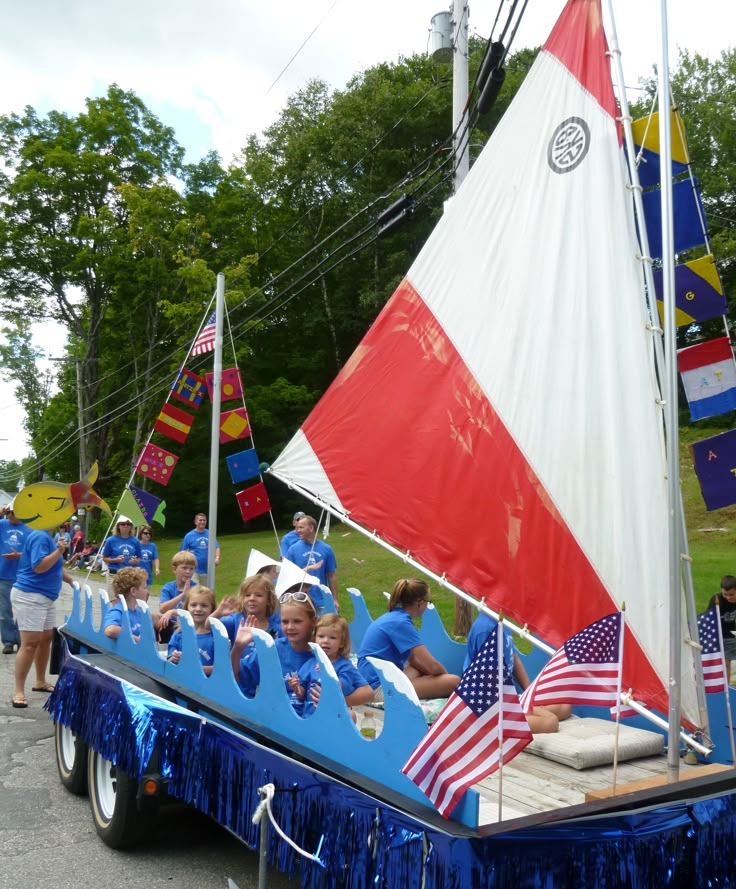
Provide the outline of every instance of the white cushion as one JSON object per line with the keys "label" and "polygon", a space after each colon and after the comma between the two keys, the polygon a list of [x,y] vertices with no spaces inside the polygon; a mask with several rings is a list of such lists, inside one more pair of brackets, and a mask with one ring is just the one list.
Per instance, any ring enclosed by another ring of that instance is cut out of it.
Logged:
{"label": "white cushion", "polygon": [[[525,748],[526,752],[567,765],[579,770],[613,763],[616,727],[614,722],[595,718],[573,718],[560,722],[559,733],[535,734],[533,742]],[[621,723],[619,729],[618,762],[637,758],[661,754],[664,749],[664,736],[658,733],[632,727]]]}

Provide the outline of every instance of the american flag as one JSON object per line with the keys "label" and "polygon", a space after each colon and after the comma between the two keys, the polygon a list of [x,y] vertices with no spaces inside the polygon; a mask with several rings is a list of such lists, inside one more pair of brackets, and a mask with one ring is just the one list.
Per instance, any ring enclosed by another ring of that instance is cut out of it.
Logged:
{"label": "american flag", "polygon": [[[446,819],[468,787],[498,770],[498,766],[511,760],[532,741],[533,737],[520,706],[510,672],[506,665],[499,664],[498,632],[491,634],[469,666],[436,721],[401,770],[425,793],[442,816]],[[502,672],[501,697],[499,701],[499,676]]]}
{"label": "american flag", "polygon": [[192,348],[191,355],[196,356],[212,351],[215,347],[216,321],[216,313],[213,312],[206,324],[200,332]]}
{"label": "american flag", "polygon": [[702,650],[701,654],[705,689],[706,693],[724,692],[726,688],[726,679],[725,666],[720,637],[720,622],[715,607],[697,616],[698,629]]}
{"label": "american flag", "polygon": [[535,679],[522,694],[521,705],[526,714],[537,705],[564,703],[614,706],[620,692],[619,677],[622,649],[623,622],[621,613],[617,612],[600,619],[573,636],[555,653]]}

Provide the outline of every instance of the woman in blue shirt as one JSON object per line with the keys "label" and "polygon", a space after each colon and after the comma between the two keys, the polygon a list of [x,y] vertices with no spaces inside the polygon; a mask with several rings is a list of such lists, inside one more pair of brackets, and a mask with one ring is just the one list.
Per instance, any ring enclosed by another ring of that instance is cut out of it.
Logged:
{"label": "woman in blue shirt", "polygon": [[157,578],[160,573],[160,566],[159,557],[156,544],[152,540],[152,527],[147,525],[141,525],[138,531],[138,537],[141,547],[141,554],[140,565],[147,571],[147,583],[149,595],[151,591],[154,574]]}
{"label": "woman in blue shirt", "polygon": [[383,701],[383,692],[378,674],[366,658],[371,656],[392,662],[408,676],[419,698],[425,699],[449,696],[460,680],[459,676],[447,672],[442,664],[433,657],[422,641],[413,623],[414,618],[421,618],[429,602],[429,587],[425,581],[417,579],[401,579],[394,586],[388,603],[388,612],[377,619],[368,627],[358,653],[358,668],[375,691],[375,700]]}

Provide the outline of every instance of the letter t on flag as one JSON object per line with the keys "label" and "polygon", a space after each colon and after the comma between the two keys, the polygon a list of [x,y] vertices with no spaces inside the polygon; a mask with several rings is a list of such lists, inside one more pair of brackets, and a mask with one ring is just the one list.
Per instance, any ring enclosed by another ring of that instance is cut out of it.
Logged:
{"label": "letter t on flag", "polygon": [[235,494],[240,509],[243,521],[247,521],[270,510],[270,504],[264,483],[259,483]]}

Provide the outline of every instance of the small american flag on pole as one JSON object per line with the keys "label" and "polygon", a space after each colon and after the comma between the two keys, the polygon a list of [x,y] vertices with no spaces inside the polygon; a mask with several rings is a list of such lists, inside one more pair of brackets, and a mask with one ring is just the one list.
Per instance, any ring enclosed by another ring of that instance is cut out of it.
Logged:
{"label": "small american flag on pole", "polygon": [[216,314],[214,311],[200,332],[192,348],[191,355],[195,356],[207,353],[215,349],[216,323]]}
{"label": "small american flag on pole", "polygon": [[[442,816],[447,818],[468,787],[498,770],[499,766],[508,762],[534,739],[520,707],[509,669],[499,664],[498,632],[493,632],[469,666],[434,724],[401,770],[425,793]],[[503,673],[499,694],[499,673]]]}
{"label": "small american flag on pole", "polygon": [[725,664],[722,649],[720,629],[720,622],[715,608],[711,608],[702,614],[698,615],[698,629],[702,650],[701,654],[704,679],[705,693],[725,692],[726,688],[726,679]]}
{"label": "small american flag on pole", "polygon": [[610,706],[615,705],[620,691],[619,666],[621,661],[623,644],[623,621],[621,612],[617,612],[600,619],[573,636],[556,652],[521,696],[521,706],[526,714],[538,705],[565,703]]}

